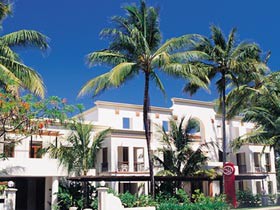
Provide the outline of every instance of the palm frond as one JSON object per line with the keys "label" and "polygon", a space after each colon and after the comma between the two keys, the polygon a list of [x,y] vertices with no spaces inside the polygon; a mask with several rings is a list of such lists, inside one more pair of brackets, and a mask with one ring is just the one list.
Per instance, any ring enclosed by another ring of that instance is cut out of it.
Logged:
{"label": "palm frond", "polygon": [[21,85],[23,88],[28,90],[37,95],[37,96],[44,97],[45,93],[45,88],[42,80],[40,75],[34,70],[27,66],[19,62],[8,59],[2,56],[0,56],[0,63],[12,72],[12,74],[16,77],[21,81]]}
{"label": "palm frond", "polygon": [[42,50],[47,50],[45,49],[49,48],[48,42],[48,38],[44,35],[43,34],[33,30],[22,30],[15,32],[2,36],[1,41],[5,44],[11,47],[16,46],[32,47],[36,47]]}
{"label": "palm frond", "polygon": [[161,81],[157,74],[153,71],[150,75],[151,75],[151,79],[154,80],[156,85],[164,95],[165,97],[166,95],[166,94],[164,86]]}
{"label": "palm frond", "polygon": [[163,52],[172,52],[181,49],[194,47],[195,41],[202,40],[204,40],[204,37],[200,35],[196,34],[187,34],[189,35],[184,35],[180,37],[176,38],[173,38],[165,42],[154,54],[155,56]]}
{"label": "palm frond", "polygon": [[212,37],[211,37],[214,42],[215,45],[220,47],[222,50],[226,50],[226,41],[223,34],[222,30],[217,26],[213,25],[212,26],[211,24],[210,29],[212,33]]}
{"label": "palm frond", "polygon": [[87,61],[90,67],[94,66],[99,64],[108,65],[112,66],[117,65],[123,62],[126,62],[127,60],[126,56],[120,53],[108,50],[103,50],[105,51],[98,51],[91,53],[87,55]]}

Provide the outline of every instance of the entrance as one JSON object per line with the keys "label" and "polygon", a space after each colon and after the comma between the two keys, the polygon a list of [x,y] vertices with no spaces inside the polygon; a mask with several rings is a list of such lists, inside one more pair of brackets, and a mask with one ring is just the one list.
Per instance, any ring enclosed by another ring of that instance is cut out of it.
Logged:
{"label": "entrance", "polygon": [[8,179],[15,182],[15,188],[17,188],[16,199],[16,210],[42,210],[44,209],[45,191],[45,178],[38,177],[31,178],[26,177],[22,178],[14,178]]}

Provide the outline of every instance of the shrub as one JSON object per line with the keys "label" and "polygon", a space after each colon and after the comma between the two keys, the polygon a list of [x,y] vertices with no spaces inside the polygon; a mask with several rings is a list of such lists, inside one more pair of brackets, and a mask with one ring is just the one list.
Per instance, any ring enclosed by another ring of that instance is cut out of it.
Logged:
{"label": "shrub", "polygon": [[253,195],[251,191],[246,190],[244,191],[238,191],[237,194],[237,200],[239,204],[239,207],[256,207],[260,206],[261,202],[260,195]]}
{"label": "shrub", "polygon": [[118,197],[119,197],[121,201],[125,208],[126,207],[139,207],[154,206],[156,205],[156,201],[153,200],[151,196],[147,195],[140,195],[140,196],[129,194],[131,193],[127,192],[123,194],[119,194]]}
{"label": "shrub", "polygon": [[170,210],[168,209],[177,210],[226,210],[230,209],[228,204],[225,201],[225,197],[224,195],[213,197],[208,197],[206,196],[198,190],[196,190],[192,197],[196,203],[192,203],[186,202],[182,204],[176,203],[175,204],[171,198],[171,202],[168,200],[162,203],[159,203],[157,210]]}
{"label": "shrub", "polygon": [[136,196],[131,194],[128,192],[127,192],[123,194],[119,194],[119,197],[121,201],[125,208],[126,207],[134,207],[136,206],[136,202],[137,200]]}

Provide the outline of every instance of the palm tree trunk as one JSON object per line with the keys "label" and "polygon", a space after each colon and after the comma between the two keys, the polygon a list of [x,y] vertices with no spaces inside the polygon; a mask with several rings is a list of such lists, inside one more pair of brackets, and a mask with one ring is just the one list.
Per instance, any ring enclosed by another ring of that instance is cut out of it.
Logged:
{"label": "palm tree trunk", "polygon": [[151,140],[150,121],[149,117],[148,119],[148,114],[150,110],[149,87],[149,82],[150,76],[149,72],[145,72],[145,84],[144,93],[143,112],[143,121],[145,130],[145,134],[147,146],[148,154],[149,167],[150,177],[150,192],[153,198],[155,197],[155,185],[154,176],[152,155],[151,144],[150,146]]}
{"label": "palm tree trunk", "polygon": [[[89,206],[89,196],[88,183],[89,182],[85,181],[82,183],[83,189],[83,195],[84,199],[83,202],[83,206],[84,208],[88,208]],[[83,176],[87,176],[87,170],[84,169],[83,172]]]}
{"label": "palm tree trunk", "polygon": [[[225,75],[225,71],[223,71],[222,74],[222,138],[223,156],[223,166],[224,166],[227,160],[227,153],[226,148],[227,150],[226,141],[226,103],[226,86]],[[225,184],[224,175],[223,177],[223,181],[222,186],[223,186],[221,190],[224,192],[224,182]]]}

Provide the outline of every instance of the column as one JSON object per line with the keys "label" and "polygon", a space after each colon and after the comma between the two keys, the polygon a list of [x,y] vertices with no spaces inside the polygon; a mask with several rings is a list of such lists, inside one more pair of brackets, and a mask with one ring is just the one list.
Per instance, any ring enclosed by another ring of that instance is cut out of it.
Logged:
{"label": "column", "polygon": [[130,154],[128,154],[129,158],[129,172],[133,172],[134,170],[134,160],[133,147],[129,146],[131,147],[128,147],[128,151],[129,149],[128,153]]}
{"label": "column", "polygon": [[17,189],[13,188],[7,188],[5,191],[5,198],[4,209],[7,210],[15,210],[16,208],[15,209],[16,205],[16,195]]}
{"label": "column", "polygon": [[52,177],[52,190],[51,203],[52,207],[57,204],[57,195],[58,191],[59,183],[58,177]]}
{"label": "column", "polygon": [[45,208],[44,206],[45,210],[51,210],[51,205],[50,207],[51,199],[51,188],[52,182],[51,177],[46,177],[45,180]]}
{"label": "column", "polygon": [[97,187],[98,195],[98,210],[106,210],[106,200],[107,192],[108,188],[104,187],[99,187],[98,189]]}

